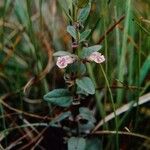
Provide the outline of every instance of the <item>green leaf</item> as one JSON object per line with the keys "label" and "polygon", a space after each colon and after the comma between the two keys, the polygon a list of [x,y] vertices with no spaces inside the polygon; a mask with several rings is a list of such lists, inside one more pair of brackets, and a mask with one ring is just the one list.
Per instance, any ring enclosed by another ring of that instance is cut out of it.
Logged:
{"label": "green leaf", "polygon": [[90,35],[91,29],[90,29],[88,30],[87,30],[81,33],[80,37],[80,41],[78,42],[82,42],[85,41],[88,36]]}
{"label": "green leaf", "polygon": [[71,4],[70,6],[71,2],[69,2],[70,0],[65,1],[67,0],[58,0],[58,2],[61,7],[63,11],[66,15],[70,21],[73,21],[72,17],[70,16],[69,11],[71,8]]}
{"label": "green leaf", "polygon": [[53,56],[59,57],[60,56],[70,55],[72,54],[66,51],[58,51],[54,53]]}
{"label": "green leaf", "polygon": [[[77,91],[75,92],[79,95],[80,94],[87,96],[89,95],[89,94],[79,87],[77,87]],[[84,98],[84,97],[83,96],[83,98]]]}
{"label": "green leaf", "polygon": [[82,133],[86,133],[86,134],[90,133],[91,130],[94,129],[95,126],[94,123],[93,123],[89,121],[86,123],[79,123],[79,132]]}
{"label": "green leaf", "polygon": [[80,8],[82,8],[86,6],[89,2],[89,0],[76,0],[76,5]]}
{"label": "green leaf", "polygon": [[76,32],[75,28],[74,27],[69,25],[68,27],[67,25],[67,32],[76,40],[77,39]]}
{"label": "green leaf", "polygon": [[69,111],[62,113],[55,118],[50,122],[50,125],[53,126],[58,127],[57,123],[58,123],[67,118],[70,116],[71,116],[71,112]]}
{"label": "green leaf", "polygon": [[103,148],[102,149],[102,144],[100,140],[97,138],[89,138],[91,139],[87,139],[86,142],[86,149],[84,150],[102,150]]}
{"label": "green leaf", "polygon": [[68,141],[68,150],[85,150],[86,144],[86,140],[84,138],[78,137],[71,137]]}
{"label": "green leaf", "polygon": [[146,76],[150,70],[150,56],[148,57],[147,58],[142,66],[140,70],[140,83],[141,85],[144,80]]}
{"label": "green leaf", "polygon": [[70,106],[72,102],[72,98],[68,90],[66,89],[56,89],[50,92],[45,95],[44,96],[44,100],[45,100],[55,105],[61,106],[62,107],[66,107]]}
{"label": "green leaf", "polygon": [[22,24],[26,27],[28,27],[28,19],[29,21],[28,15],[26,9],[25,3],[23,1],[17,0],[15,2],[15,8],[14,6],[15,10],[15,13],[17,17],[17,18],[21,24]]}
{"label": "green leaf", "polygon": [[85,64],[84,64],[81,62],[76,62],[74,63],[69,65],[66,70],[66,73],[76,73],[82,75],[86,73],[86,68]]}
{"label": "green leaf", "polygon": [[87,121],[88,122],[83,123],[79,121],[79,131],[82,133],[88,133],[95,127],[94,122],[95,124],[96,120],[93,115],[91,111],[86,107],[80,107],[79,110],[79,115],[82,119],[81,120],[83,119]]}
{"label": "green leaf", "polygon": [[93,53],[94,52],[100,51],[99,50],[103,47],[100,45],[94,45],[96,46],[86,47],[88,48],[84,47],[80,54],[81,58],[85,59],[87,57]]}
{"label": "green leaf", "polygon": [[84,23],[88,17],[91,9],[91,2],[90,4],[86,6],[86,7],[81,9],[77,19],[78,21],[79,22]]}
{"label": "green leaf", "polygon": [[89,77],[83,77],[79,79],[76,79],[76,84],[82,89],[86,92],[90,94],[95,94],[95,87],[92,81]]}
{"label": "green leaf", "polygon": [[80,107],[79,110],[79,115],[84,119],[89,121],[93,123],[97,122],[96,121],[91,111],[86,107]]}

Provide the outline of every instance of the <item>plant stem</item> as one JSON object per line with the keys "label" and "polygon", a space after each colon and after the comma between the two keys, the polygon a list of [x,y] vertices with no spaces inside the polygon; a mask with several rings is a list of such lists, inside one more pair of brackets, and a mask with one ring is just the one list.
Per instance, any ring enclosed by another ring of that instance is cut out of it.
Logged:
{"label": "plant stem", "polygon": [[[127,41],[128,35],[129,23],[131,8],[131,0],[127,0],[126,3],[126,17],[124,30],[123,37],[121,52],[121,56],[119,62],[120,62],[118,72],[118,79],[122,82],[124,82],[124,80],[125,68],[124,70],[126,63],[125,65],[125,61],[127,50]],[[118,105],[121,104],[124,92],[122,90],[118,90],[117,93],[117,101]]]}
{"label": "plant stem", "polygon": [[107,78],[104,70],[101,64],[100,65],[101,69],[105,79],[107,87],[108,87],[108,90],[110,94],[110,97],[113,109],[115,117],[115,121],[116,135],[116,146],[117,150],[119,149],[119,141],[118,137],[119,139],[118,134],[118,122],[116,112],[115,105],[112,94],[110,87],[109,82]]}
{"label": "plant stem", "polygon": [[[97,92],[96,90],[95,97],[97,105],[99,108],[98,108],[100,112],[99,112],[102,118],[105,118],[106,114],[105,110],[104,109],[103,105],[101,101],[102,97],[102,93],[101,95],[98,90]],[[90,77],[94,83],[95,87],[97,87],[97,83],[95,78],[94,75],[91,64],[87,64],[88,73]],[[104,121],[104,128],[107,129],[108,129],[108,127],[106,123],[105,125],[105,119]]]}

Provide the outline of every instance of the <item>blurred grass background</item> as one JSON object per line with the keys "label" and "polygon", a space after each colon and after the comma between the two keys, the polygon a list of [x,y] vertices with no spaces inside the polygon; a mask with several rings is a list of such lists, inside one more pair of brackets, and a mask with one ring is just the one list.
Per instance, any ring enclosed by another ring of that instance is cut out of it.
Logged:
{"label": "blurred grass background", "polygon": [[[71,51],[71,39],[66,31],[66,27],[69,22],[69,19],[66,14],[69,14],[69,9],[71,5],[71,0],[0,0],[0,97],[0,131],[0,149],[13,148],[15,141],[26,134],[25,141],[21,146],[26,148],[36,143],[38,139],[26,145],[28,141],[40,135],[43,130],[38,131],[36,127],[32,126],[33,123],[37,123],[36,125],[49,121],[50,117],[54,117],[61,111],[46,104],[42,99],[43,95],[53,88],[60,87],[64,87],[63,72],[56,67],[52,54],[55,51],[62,50]],[[113,98],[116,109],[129,102],[138,102],[140,96],[150,91],[150,0],[94,0],[92,6],[91,12],[86,24],[85,28],[92,28],[92,32],[91,36],[88,40],[91,45],[98,43],[102,44],[103,48],[101,52],[105,55],[106,61],[102,66],[96,65],[88,66],[89,75],[91,76],[97,87],[97,91],[95,97],[98,110],[98,119],[102,118],[113,111],[111,100]],[[143,134],[149,136],[150,130],[149,126],[150,122],[150,113],[149,102],[147,104],[131,109],[122,115],[118,117],[118,128],[123,131],[125,126],[131,131]],[[135,139],[131,140],[123,137],[123,141],[121,146],[131,150],[131,146],[136,149],[149,149],[150,145],[147,141],[143,141]],[[108,124],[105,124],[104,129],[115,130],[115,125],[113,121]],[[18,127],[16,137],[11,141],[13,131],[8,129]],[[110,139],[107,146],[103,146],[107,149],[111,148],[113,143]],[[114,28],[112,27],[120,18],[124,18]],[[31,126],[22,129],[22,125]],[[104,75],[106,73],[106,79]],[[112,92],[112,98],[110,95]]]}

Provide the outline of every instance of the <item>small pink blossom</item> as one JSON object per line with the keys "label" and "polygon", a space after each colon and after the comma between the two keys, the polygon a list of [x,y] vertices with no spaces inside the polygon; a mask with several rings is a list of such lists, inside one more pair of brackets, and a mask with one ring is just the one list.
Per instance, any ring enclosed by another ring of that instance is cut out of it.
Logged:
{"label": "small pink blossom", "polygon": [[87,60],[96,62],[97,63],[101,63],[105,61],[105,59],[104,55],[100,54],[102,53],[97,52],[93,52],[87,59]]}
{"label": "small pink blossom", "polygon": [[67,65],[72,63],[76,60],[75,59],[68,55],[64,56],[61,56],[57,58],[57,60],[56,64],[59,68],[63,68],[67,67]]}

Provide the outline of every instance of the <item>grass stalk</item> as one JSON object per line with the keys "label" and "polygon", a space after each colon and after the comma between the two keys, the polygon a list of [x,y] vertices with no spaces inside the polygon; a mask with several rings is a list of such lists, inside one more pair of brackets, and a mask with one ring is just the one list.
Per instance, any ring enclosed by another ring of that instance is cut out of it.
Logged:
{"label": "grass stalk", "polygon": [[[97,106],[100,114],[102,118],[105,118],[106,114],[105,109],[104,111],[104,107],[101,101],[102,99],[102,95],[98,92],[100,91],[96,91],[95,96]],[[87,67],[89,75],[93,82],[96,88],[98,86],[96,81],[92,66],[90,65],[92,64],[87,64]],[[108,129],[108,125],[104,123],[104,128],[107,129]]]}
{"label": "grass stalk", "polygon": [[[131,6],[131,0],[127,0],[126,3],[126,14],[125,25],[123,34],[123,38],[121,51],[121,55],[119,63],[118,76],[119,81],[124,82],[124,78],[125,70],[126,66],[125,61],[127,50],[127,40],[128,36],[129,24],[130,20]],[[123,93],[124,94],[122,90],[118,89],[120,90],[117,90],[117,104],[120,105],[122,101],[123,97]]]}
{"label": "grass stalk", "polygon": [[110,98],[112,105],[115,117],[115,123],[116,137],[116,149],[119,150],[119,143],[118,130],[118,121],[116,113],[115,105],[113,97],[112,92],[110,88],[110,85],[105,72],[101,64],[100,63],[100,67],[106,82],[106,86],[107,85],[110,96]]}

